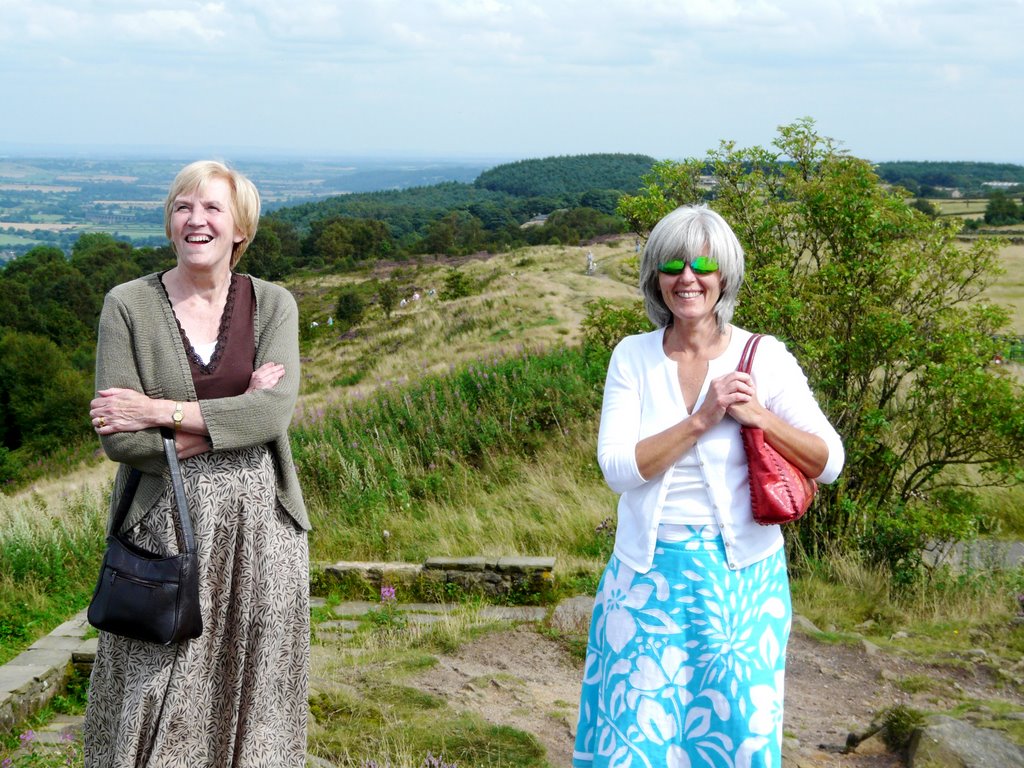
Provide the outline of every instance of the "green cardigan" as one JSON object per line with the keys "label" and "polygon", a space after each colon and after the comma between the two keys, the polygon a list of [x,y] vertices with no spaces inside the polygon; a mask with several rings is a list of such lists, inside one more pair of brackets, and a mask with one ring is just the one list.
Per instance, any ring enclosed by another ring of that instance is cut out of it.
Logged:
{"label": "green cardigan", "polygon": [[[284,365],[285,374],[275,387],[241,395],[199,401],[214,452],[264,444],[270,449],[276,469],[278,501],[300,527],[308,531],[310,527],[291,453],[288,431],[299,389],[298,312],[294,299],[285,288],[251,277],[255,292],[254,331],[256,352],[255,367],[271,361]],[[106,296],[99,323],[96,369],[96,390],[116,387],[133,389],[153,398],[181,401],[197,401],[190,369],[174,313],[156,273],[114,287]],[[111,515],[116,508],[132,466],[144,472],[123,528],[133,527],[156,503],[170,480],[158,428],[101,436],[102,447],[109,458],[120,463],[111,501]]]}

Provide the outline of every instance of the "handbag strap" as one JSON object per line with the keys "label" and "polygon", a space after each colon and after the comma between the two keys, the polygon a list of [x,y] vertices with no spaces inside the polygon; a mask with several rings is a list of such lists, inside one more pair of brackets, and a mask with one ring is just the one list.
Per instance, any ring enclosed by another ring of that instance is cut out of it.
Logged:
{"label": "handbag strap", "polygon": [[183,541],[180,545],[181,553],[192,553],[196,550],[194,534],[192,526],[179,463],[177,456],[173,432],[167,428],[161,428],[165,453],[168,462],[172,484]]}
{"label": "handbag strap", "polygon": [[752,363],[758,346],[763,334],[752,334],[746,343],[741,356],[737,371],[747,373],[751,373]]}
{"label": "handbag strap", "polygon": [[[164,450],[170,472],[170,476],[175,499],[175,505],[179,524],[176,528],[176,532],[181,531],[178,545],[180,553],[192,553],[196,549],[194,533],[190,516],[179,463],[177,456],[173,432],[167,428],[160,428]],[[112,534],[117,536],[126,518],[143,473],[133,468],[130,473],[113,519],[111,529]]]}

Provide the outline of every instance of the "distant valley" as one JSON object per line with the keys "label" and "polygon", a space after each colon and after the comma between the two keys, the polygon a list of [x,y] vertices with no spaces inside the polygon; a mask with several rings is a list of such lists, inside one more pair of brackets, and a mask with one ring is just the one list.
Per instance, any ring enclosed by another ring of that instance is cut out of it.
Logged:
{"label": "distant valley", "polygon": [[[0,264],[40,244],[54,245],[66,250],[82,232],[103,232],[127,239],[137,246],[163,244],[162,203],[168,187],[175,174],[189,159],[46,157],[0,156]],[[494,163],[450,160],[379,160],[327,161],[282,159],[278,160],[247,160],[230,163],[254,180],[261,192],[265,211],[339,195],[430,186],[446,182],[471,182]]]}

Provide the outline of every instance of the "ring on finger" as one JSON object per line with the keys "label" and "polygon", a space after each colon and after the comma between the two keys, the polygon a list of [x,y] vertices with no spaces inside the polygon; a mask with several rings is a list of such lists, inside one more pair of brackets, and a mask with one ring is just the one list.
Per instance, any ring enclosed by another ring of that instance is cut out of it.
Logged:
{"label": "ring on finger", "polygon": [[98,426],[102,428],[103,427],[105,426],[105,421],[104,417],[100,416],[102,417],[98,417]]}

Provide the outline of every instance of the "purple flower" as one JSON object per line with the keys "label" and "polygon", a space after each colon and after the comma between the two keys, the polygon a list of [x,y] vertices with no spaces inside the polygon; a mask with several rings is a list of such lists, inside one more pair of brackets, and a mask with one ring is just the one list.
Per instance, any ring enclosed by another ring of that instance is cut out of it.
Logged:
{"label": "purple flower", "polygon": [[396,591],[394,586],[382,586],[380,592],[381,602],[392,602],[396,600]]}
{"label": "purple flower", "polygon": [[20,735],[20,740],[23,748],[29,745],[35,740],[35,734],[34,730],[30,729]]}

